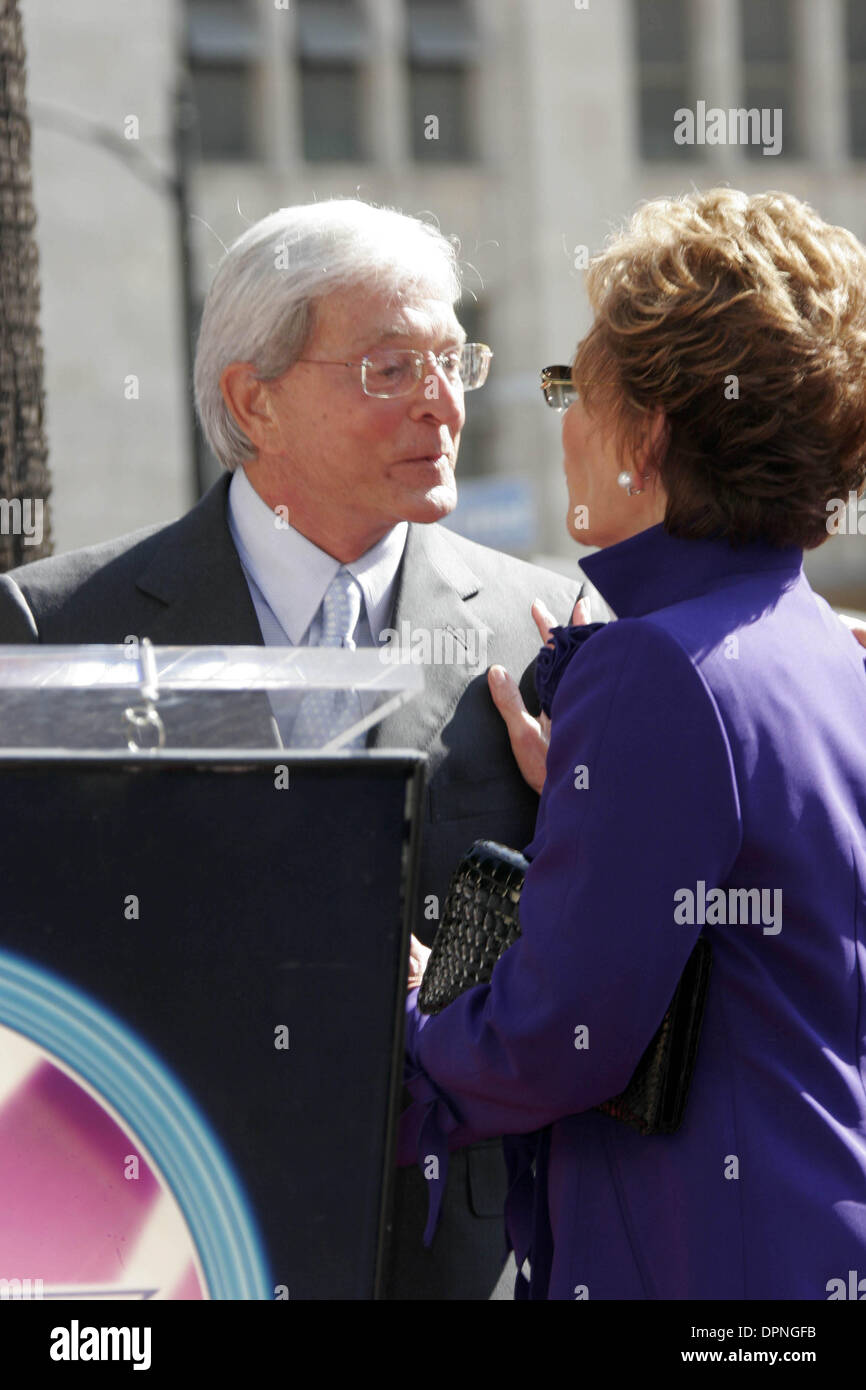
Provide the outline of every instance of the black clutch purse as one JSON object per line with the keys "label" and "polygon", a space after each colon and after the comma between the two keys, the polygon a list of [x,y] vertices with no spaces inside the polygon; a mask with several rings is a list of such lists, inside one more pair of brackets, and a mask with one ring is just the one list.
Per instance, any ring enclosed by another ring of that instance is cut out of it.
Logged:
{"label": "black clutch purse", "polygon": [[[528,862],[523,855],[493,841],[477,841],[462,859],[451,880],[443,914],[420,987],[418,1003],[422,1013],[438,1013],[465,990],[490,979],[497,960],[520,935],[519,901]],[[699,1041],[710,968],[711,949],[708,941],[701,936],[692,951],[665,1016],[639,1062],[625,1091],[596,1108],[645,1134],[669,1134],[676,1131],[682,1121]]]}

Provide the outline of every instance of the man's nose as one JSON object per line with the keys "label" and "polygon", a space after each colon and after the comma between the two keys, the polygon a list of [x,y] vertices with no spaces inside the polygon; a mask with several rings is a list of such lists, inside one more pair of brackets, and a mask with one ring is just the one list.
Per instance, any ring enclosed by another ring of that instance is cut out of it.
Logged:
{"label": "man's nose", "polygon": [[422,378],[417,389],[414,404],[424,414],[431,414],[444,423],[458,422],[457,428],[461,428],[465,417],[464,392],[462,382],[458,376],[456,380],[449,378],[438,359],[431,354],[427,360]]}

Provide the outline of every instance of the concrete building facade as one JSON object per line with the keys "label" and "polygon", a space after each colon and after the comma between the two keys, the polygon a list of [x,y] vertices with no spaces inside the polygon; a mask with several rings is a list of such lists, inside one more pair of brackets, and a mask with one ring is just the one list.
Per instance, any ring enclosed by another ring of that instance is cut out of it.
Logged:
{"label": "concrete building facade", "polygon": [[[850,0],[516,0],[78,0],[73,8],[23,0],[34,118],[34,174],[43,275],[49,442],[55,482],[54,524],[60,549],[177,515],[193,499],[175,210],[170,197],[142,181],[98,136],[107,129],[165,171],[171,168],[172,97],[178,68],[188,71],[199,124],[189,181],[194,300],[200,302],[223,248],[253,220],[283,204],[350,195],[436,217],[444,231],[458,235],[467,271],[466,327],[496,351],[488,385],[467,400],[469,420],[460,469],[469,483],[482,479],[468,520],[493,544],[504,518],[484,514],[485,488],[495,500],[497,480],[516,480],[508,506],[525,514],[517,549],[571,568],[576,552],[566,533],[558,417],[543,405],[537,374],[546,363],[567,360],[589,321],[582,285],[582,260],[641,199],[722,182],[754,191],[776,186],[806,198],[828,219],[866,237],[866,6]],[[759,143],[678,144],[673,112],[698,105],[781,109],[784,119],[781,152],[765,156]],[[866,607],[864,539],[846,534],[809,556],[815,584],[839,602]],[[130,115],[139,118],[138,142],[127,136]],[[138,377],[139,397],[129,399],[129,375]],[[64,131],[57,109],[76,113]]]}

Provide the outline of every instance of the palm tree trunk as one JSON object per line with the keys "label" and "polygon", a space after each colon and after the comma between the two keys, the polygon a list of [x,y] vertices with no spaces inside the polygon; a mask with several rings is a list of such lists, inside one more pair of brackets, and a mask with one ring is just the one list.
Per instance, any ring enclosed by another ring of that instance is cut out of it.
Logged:
{"label": "palm tree trunk", "polygon": [[0,571],[51,553],[47,506],[50,484],[43,424],[43,362],[39,318],[38,252],[34,232],[35,225],[30,156],[30,129],[26,104],[26,61],[18,0],[0,0]]}

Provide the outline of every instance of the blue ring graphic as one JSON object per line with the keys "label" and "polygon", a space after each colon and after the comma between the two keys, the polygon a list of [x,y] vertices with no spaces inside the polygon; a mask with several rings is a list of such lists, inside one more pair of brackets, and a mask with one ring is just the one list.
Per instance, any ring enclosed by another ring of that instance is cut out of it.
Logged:
{"label": "blue ring graphic", "polygon": [[145,1142],[182,1211],[197,1249],[210,1296],[220,1300],[270,1300],[271,1292],[260,1235],[240,1182],[225,1152],[198,1107],[155,1054],[109,1011],[45,969],[0,950],[0,1021],[45,1048],[88,1081],[114,1108]]}

